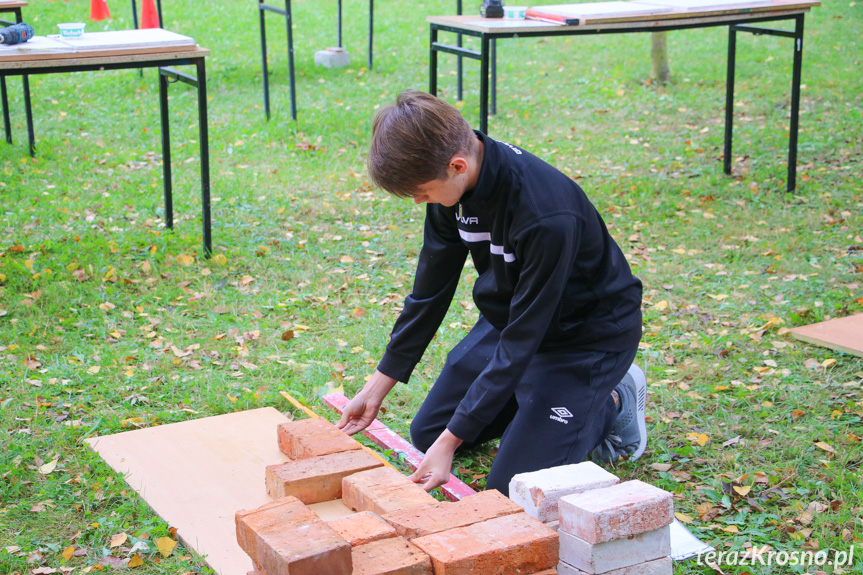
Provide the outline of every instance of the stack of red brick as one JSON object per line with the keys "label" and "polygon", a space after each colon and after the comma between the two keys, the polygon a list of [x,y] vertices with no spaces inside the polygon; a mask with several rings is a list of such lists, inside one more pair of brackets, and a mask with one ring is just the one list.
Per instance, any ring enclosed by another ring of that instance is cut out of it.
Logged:
{"label": "stack of red brick", "polygon": [[[236,513],[237,538],[242,549],[251,557],[256,569],[267,575],[498,575],[521,574],[552,575],[559,560],[559,541],[557,533],[497,491],[485,491],[456,502],[439,502],[399,472],[385,465],[374,455],[324,419],[310,419],[279,425],[278,446],[292,461],[266,467],[267,492],[276,499],[254,510],[241,510]],[[306,505],[338,499],[358,513],[326,522]]]}
{"label": "stack of red brick", "polygon": [[670,557],[670,525],[673,520],[673,501],[670,493],[637,480],[619,483],[619,478],[594,464],[590,462],[516,475],[510,483],[510,497],[532,516],[557,529],[560,537],[560,563],[557,568],[559,575],[672,575],[672,561]]}

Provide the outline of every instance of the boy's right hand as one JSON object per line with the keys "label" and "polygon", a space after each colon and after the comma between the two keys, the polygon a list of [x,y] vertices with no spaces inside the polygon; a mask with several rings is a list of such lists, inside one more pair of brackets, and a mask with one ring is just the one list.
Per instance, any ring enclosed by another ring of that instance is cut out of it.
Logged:
{"label": "boy's right hand", "polygon": [[396,380],[376,370],[364,387],[345,407],[337,427],[350,435],[362,431],[372,423],[380,409],[383,400],[389,392],[396,384]]}

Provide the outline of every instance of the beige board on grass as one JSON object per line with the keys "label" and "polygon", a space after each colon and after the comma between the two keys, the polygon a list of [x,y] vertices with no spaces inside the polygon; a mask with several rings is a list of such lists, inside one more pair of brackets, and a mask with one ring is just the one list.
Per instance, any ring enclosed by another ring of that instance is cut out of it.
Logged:
{"label": "beige board on grass", "polygon": [[863,357],[863,313],[835,319],[791,329],[791,334],[798,339],[816,345]]}
{"label": "beige board on grass", "polygon": [[[276,439],[277,426],[289,420],[277,410],[268,407],[92,438],[85,441],[116,471],[125,475],[126,482],[140,494],[157,515],[176,528],[184,545],[201,555],[209,566],[220,575],[245,575],[251,568],[251,559],[237,544],[234,514],[238,509],[254,509],[272,500],[265,490],[265,469],[267,465],[287,461],[286,456],[280,452]],[[309,506],[325,520],[353,513],[338,500]]]}

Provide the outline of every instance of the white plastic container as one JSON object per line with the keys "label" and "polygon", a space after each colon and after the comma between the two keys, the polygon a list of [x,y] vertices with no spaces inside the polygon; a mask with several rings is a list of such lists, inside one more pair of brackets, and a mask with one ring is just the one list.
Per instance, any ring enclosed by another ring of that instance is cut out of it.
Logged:
{"label": "white plastic container", "polygon": [[512,6],[504,5],[504,14],[505,18],[514,19],[524,19],[527,6]]}
{"label": "white plastic container", "polygon": [[57,25],[60,30],[61,36],[66,38],[79,37],[83,35],[86,24],[84,23],[62,23]]}

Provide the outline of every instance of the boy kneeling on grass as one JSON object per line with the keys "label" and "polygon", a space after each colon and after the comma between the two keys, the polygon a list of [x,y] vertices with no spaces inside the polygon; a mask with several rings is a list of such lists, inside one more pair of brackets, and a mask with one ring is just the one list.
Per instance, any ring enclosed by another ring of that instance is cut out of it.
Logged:
{"label": "boy kneeling on grass", "polygon": [[472,130],[457,109],[429,94],[404,90],[394,104],[376,113],[368,163],[372,181],[395,196],[427,204],[423,240],[413,288],[395,325],[385,353],[372,377],[347,405],[338,426],[351,435],[371,424],[386,396],[399,380],[406,383],[449,309],[468,253],[478,274],[472,292],[480,317],[466,337],[449,352],[443,369],[411,423],[411,441],[426,456],[411,478],[428,491],[448,481],[455,451],[500,437],[500,445],[485,486],[505,493],[514,474],[585,461],[589,454],[594,461],[614,462],[620,456],[638,458],[646,447],[644,374],[633,362],[641,335],[641,286],[600,216],[579,186],[564,174],[524,150]]}

